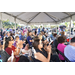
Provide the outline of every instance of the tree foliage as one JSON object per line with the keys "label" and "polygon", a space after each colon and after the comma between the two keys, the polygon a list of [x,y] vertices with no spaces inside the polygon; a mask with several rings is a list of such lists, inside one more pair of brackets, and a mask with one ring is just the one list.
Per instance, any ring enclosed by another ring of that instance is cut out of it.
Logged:
{"label": "tree foliage", "polygon": [[[4,19],[2,22],[3,28],[15,28],[15,23],[11,22],[8,20],[4,21]],[[16,22],[16,28],[19,26]]]}

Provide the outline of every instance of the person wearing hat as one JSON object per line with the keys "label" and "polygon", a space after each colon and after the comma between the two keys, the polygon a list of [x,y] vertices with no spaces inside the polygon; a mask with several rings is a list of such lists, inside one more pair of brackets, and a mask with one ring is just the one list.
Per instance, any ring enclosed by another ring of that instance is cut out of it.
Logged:
{"label": "person wearing hat", "polygon": [[75,62],[75,38],[74,36],[71,40],[71,43],[65,47],[64,51],[64,55],[70,60],[68,61]]}

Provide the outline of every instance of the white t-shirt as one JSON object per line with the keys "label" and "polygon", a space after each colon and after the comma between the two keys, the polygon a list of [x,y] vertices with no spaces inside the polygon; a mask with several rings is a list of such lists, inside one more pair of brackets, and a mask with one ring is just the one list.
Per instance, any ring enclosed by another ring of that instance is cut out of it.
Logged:
{"label": "white t-shirt", "polygon": [[64,50],[64,54],[70,61],[75,62],[75,47],[70,45],[66,46]]}

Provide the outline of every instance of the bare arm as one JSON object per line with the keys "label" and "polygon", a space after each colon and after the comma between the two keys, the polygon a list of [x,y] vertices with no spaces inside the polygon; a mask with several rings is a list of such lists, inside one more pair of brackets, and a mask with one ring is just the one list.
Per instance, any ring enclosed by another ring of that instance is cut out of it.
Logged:
{"label": "bare arm", "polygon": [[43,62],[49,62],[50,60],[51,51],[51,47],[50,44],[47,48],[48,56],[47,58],[42,54],[38,52],[38,53],[35,54],[35,58]]}
{"label": "bare arm", "polygon": [[19,55],[20,51],[20,49],[15,49],[14,55]]}
{"label": "bare arm", "polygon": [[50,60],[50,53],[48,53],[48,57],[46,58],[45,56],[38,52],[38,53],[35,54],[35,58],[43,62],[49,62]]}

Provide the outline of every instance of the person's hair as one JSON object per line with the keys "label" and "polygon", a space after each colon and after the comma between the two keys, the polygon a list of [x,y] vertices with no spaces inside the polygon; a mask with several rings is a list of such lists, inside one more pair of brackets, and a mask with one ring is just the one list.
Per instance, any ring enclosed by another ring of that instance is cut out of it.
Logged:
{"label": "person's hair", "polygon": [[42,35],[38,35],[39,40],[41,38],[42,40]]}
{"label": "person's hair", "polygon": [[66,41],[66,37],[64,36],[59,36],[57,40],[58,40],[58,43],[64,43]]}
{"label": "person's hair", "polygon": [[52,35],[54,36],[55,38],[57,34],[56,33]]}
{"label": "person's hair", "polygon": [[33,45],[34,49],[38,49],[39,42],[40,40],[39,39],[35,39],[33,43]]}
{"label": "person's hair", "polygon": [[32,31],[28,31],[27,36],[29,36],[29,33]]}
{"label": "person's hair", "polygon": [[18,36],[16,36],[15,39],[20,37]]}
{"label": "person's hair", "polygon": [[60,33],[61,35],[62,36],[66,33],[63,31]]}
{"label": "person's hair", "polygon": [[5,50],[8,46],[9,44],[9,41],[11,41],[11,37],[6,38],[8,37],[6,37],[5,40],[5,48],[4,46]]}
{"label": "person's hair", "polygon": [[0,41],[0,48],[2,46]]}

